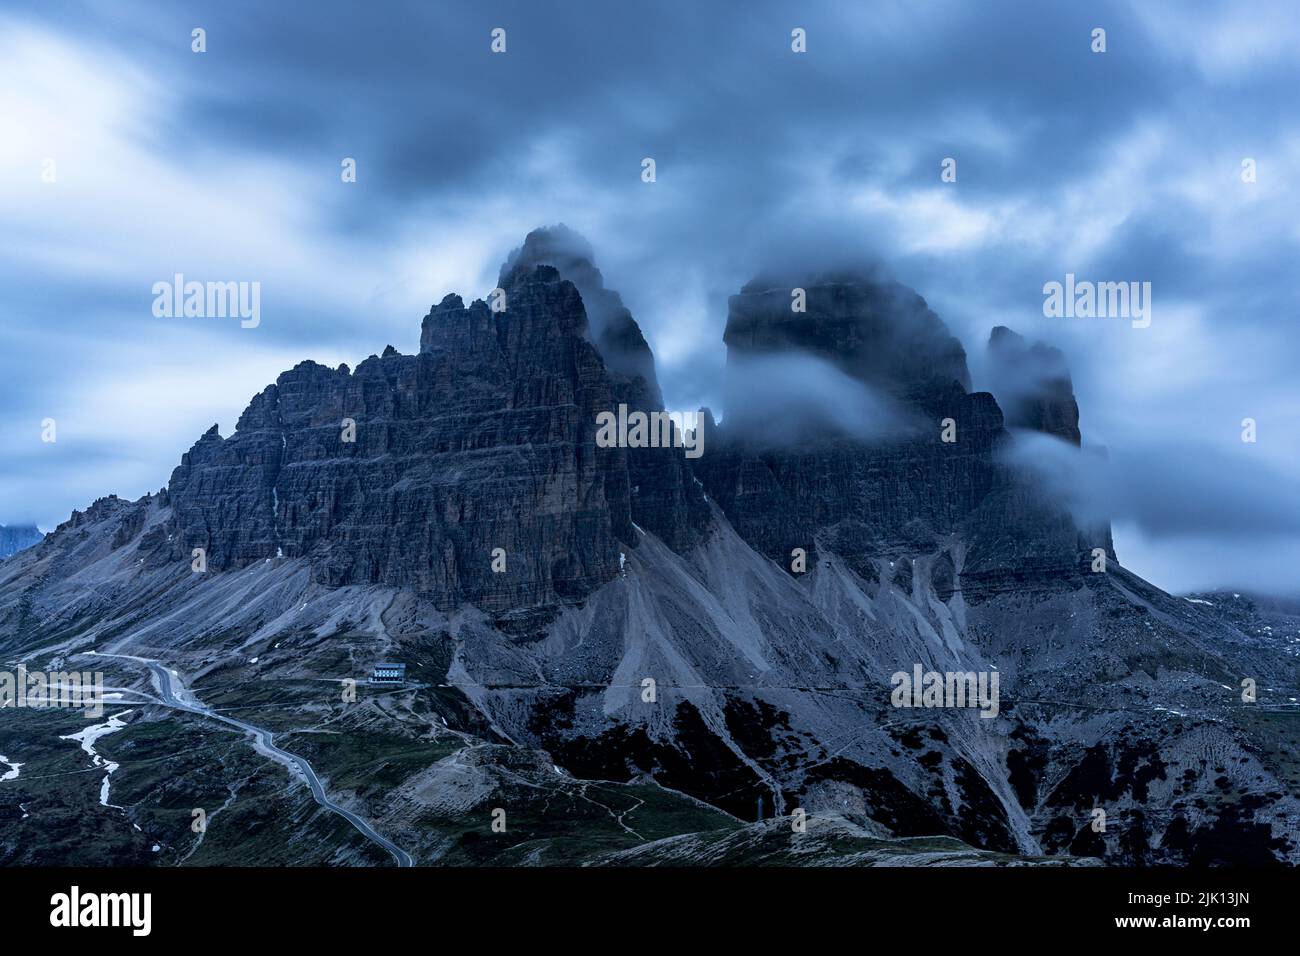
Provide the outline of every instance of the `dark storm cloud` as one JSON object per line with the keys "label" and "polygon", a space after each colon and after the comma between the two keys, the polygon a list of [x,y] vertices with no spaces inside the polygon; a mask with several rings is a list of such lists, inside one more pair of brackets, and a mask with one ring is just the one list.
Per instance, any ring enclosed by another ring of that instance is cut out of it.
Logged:
{"label": "dark storm cloud", "polygon": [[[0,16],[14,75],[4,75],[20,129],[15,170],[33,169],[58,146],[63,193],[27,188],[5,198],[0,283],[5,407],[17,410],[7,440],[32,441],[32,422],[77,395],[120,404],[121,435],[102,439],[138,463],[110,471],[124,487],[96,488],[92,466],[81,485],[50,491],[38,477],[5,476],[0,520],[34,514],[47,526],[103,491],[135,494],[162,484],[179,454],[216,417],[229,425],[251,393],[299,357],[355,361],[390,343],[413,350],[423,309],[449,291],[481,297],[528,228],[564,221],[591,240],[606,286],[620,294],[652,345],[669,406],[720,408],[727,298],[775,259],[813,271],[847,259],[875,258],[923,296],[976,358],[997,323],[1062,347],[1071,367],[1086,437],[1125,453],[1182,462],[1171,449],[1208,443],[1225,455],[1242,416],[1262,421],[1259,457],[1294,484],[1300,453],[1296,389],[1296,192],[1282,172],[1300,161],[1300,127],[1287,108],[1300,16],[1283,4],[1049,4],[1027,2],[656,4],[408,2],[48,4],[16,0]],[[148,284],[176,270],[202,278],[261,279],[269,314],[257,331],[158,322],[149,314]],[[1042,313],[1042,284],[1065,276],[1152,281],[1156,306],[1151,330],[1047,319]],[[1161,476],[1173,489],[1165,500],[1132,499],[1129,516],[1157,543],[1185,522],[1216,534],[1263,527],[1245,512],[1214,529],[1194,521],[1198,470],[1178,467]],[[132,423],[145,399],[122,397],[165,369],[172,391],[198,380],[176,415],[148,430]],[[1245,203],[1237,166],[1246,155],[1259,158],[1258,202]],[[339,184],[341,158],[357,158],[358,183]],[[790,53],[790,29],[807,29],[808,54]],[[509,52],[491,55],[489,31],[505,27]],[[942,158],[958,159],[957,183],[938,182]],[[208,53],[190,53],[190,29],[207,29]],[[1091,29],[1107,29],[1107,53],[1089,51]],[[1242,493],[1283,505],[1247,476]],[[658,182],[640,182],[644,156],[657,160]]]}

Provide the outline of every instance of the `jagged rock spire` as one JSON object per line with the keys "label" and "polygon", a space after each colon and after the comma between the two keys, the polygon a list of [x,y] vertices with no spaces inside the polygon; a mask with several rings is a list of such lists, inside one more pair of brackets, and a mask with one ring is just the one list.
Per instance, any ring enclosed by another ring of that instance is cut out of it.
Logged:
{"label": "jagged rock spire", "polygon": [[1079,411],[1065,357],[1059,349],[1040,342],[1029,345],[1024,338],[1007,327],[997,326],[992,331],[988,344],[990,387],[1002,409],[1008,427],[1030,429],[1054,435],[1080,447]]}
{"label": "jagged rock spire", "polygon": [[618,375],[644,378],[646,385],[646,396],[655,407],[662,407],[662,397],[656,377],[653,354],[640,328],[616,291],[606,288],[602,274],[594,263],[594,253],[590,244],[583,236],[563,224],[533,230],[503,264],[498,281],[501,288],[508,288],[518,276],[539,265],[548,265],[557,269],[560,275],[574,284],[580,293],[586,310],[591,338],[600,352],[607,368]]}

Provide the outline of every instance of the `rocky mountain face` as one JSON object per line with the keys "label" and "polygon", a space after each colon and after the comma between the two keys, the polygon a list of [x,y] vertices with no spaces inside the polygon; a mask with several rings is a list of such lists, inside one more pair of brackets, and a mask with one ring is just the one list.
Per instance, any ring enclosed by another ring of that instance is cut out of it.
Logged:
{"label": "rocky mountain face", "polygon": [[[552,269],[538,269],[510,286],[510,314],[492,312],[481,299],[466,308],[458,296],[448,295],[424,320],[419,355],[403,356],[390,349],[361,363],[354,372],[303,362],[254,399],[227,440],[210,430],[182,459],[167,488],[178,526],[179,551],[206,548],[209,566],[222,571],[280,555],[310,559],[315,578],[323,584],[380,583],[411,586],[447,609],[465,601],[499,611],[582,597],[617,573],[616,528],[626,531],[630,516],[626,468],[616,461],[598,462],[594,450],[594,417],[613,400],[599,356],[585,337],[585,316],[578,292]],[[508,577],[491,572],[492,549],[502,547],[517,566]]]}
{"label": "rocky mountain face", "polygon": [[43,534],[33,525],[0,525],[0,559],[6,558],[42,540]]}
{"label": "rocky mountain face", "polygon": [[639,327],[617,292],[606,288],[602,274],[594,265],[594,253],[589,242],[563,224],[530,232],[521,247],[513,252],[501,269],[499,287],[506,288],[520,276],[540,265],[552,266],[579,291],[587,314],[590,338],[597,347],[609,373],[631,386],[634,378],[644,379],[638,388],[638,397],[657,408],[662,406],[653,355]]}
{"label": "rocky mountain face", "polygon": [[[765,387],[773,367],[762,361],[757,383],[744,382],[756,357],[802,355],[843,373],[877,402],[876,411],[893,424],[863,441],[850,422],[841,428],[809,428],[772,446],[769,415],[747,415],[745,402],[726,421],[711,456],[699,467],[708,490],[743,537],[760,552],[785,565],[796,547],[811,555],[824,546],[848,561],[856,574],[871,582],[900,573],[896,559],[931,555],[940,594],[947,599],[960,584],[968,599],[979,589],[1076,582],[1087,566],[1081,559],[1097,546],[1113,553],[1108,528],[1079,529],[1062,506],[1044,498],[1024,476],[1002,465],[999,453],[1009,440],[998,402],[989,393],[972,393],[964,350],[920,297],[903,287],[849,275],[816,277],[804,283],[806,313],[791,309],[791,286],[755,281],[732,299],[725,335],[733,396]],[[800,388],[816,388],[816,382],[795,382],[788,400],[798,404]]]}
{"label": "rocky mountain face", "polygon": [[992,330],[988,344],[988,354],[995,395],[1005,414],[1007,427],[1031,429],[1058,437],[1076,446],[1080,446],[1079,411],[1065,358],[1059,350],[1040,342],[1028,345],[1021,336],[1002,325]]}
{"label": "rocky mountain face", "polygon": [[[792,277],[783,283],[770,278],[757,278],[732,297],[724,338],[731,364],[739,358],[766,353],[783,354],[794,348],[815,355],[859,381],[871,384],[900,400],[932,412],[941,407],[942,400],[954,384],[963,392],[971,386],[964,348],[919,295],[897,283],[850,271],[810,277]],[[805,292],[803,309],[795,309],[795,289]]]}
{"label": "rocky mountain face", "polygon": [[[1096,857],[1115,864],[1300,861],[1300,769],[1295,765],[1297,657],[1201,603],[1168,595],[1121,567],[1106,527],[1083,527],[1004,451],[1019,439],[1006,425],[1045,431],[1078,446],[1078,415],[1062,358],[995,332],[1011,369],[994,376],[996,393],[972,392],[964,350],[917,294],[868,273],[755,280],[730,301],[726,406],[720,424],[708,417],[704,457],[692,461],[678,448],[604,448],[595,441],[596,416],[623,403],[645,412],[663,408],[648,346],[617,294],[606,289],[586,244],[564,229],[533,232],[502,268],[503,311],[450,294],[425,317],[417,356],[388,349],[352,370],[302,363],[255,397],[229,438],[210,430],[183,457],[166,489],[133,503],[107,497],[0,567],[0,652],[41,665],[93,650],[163,660],[207,703],[267,709],[265,719],[323,728],[384,759],[379,787],[316,738],[304,737],[330,786],[421,862],[492,859],[463,822],[503,803],[531,822],[610,806],[618,841],[583,859],[590,862],[753,859],[825,862],[851,833],[856,861],[909,857],[901,838],[941,838],[924,852],[976,862],[945,839],[1005,858]],[[998,676],[996,715],[959,705],[898,707],[891,678],[914,669]],[[418,678],[390,704],[350,708],[319,696],[320,679],[363,678],[374,661],[398,659]],[[830,824],[812,843],[795,845],[772,820],[801,809]],[[1014,413],[1002,406],[1003,389],[1027,380]],[[205,549],[207,571],[192,571],[192,549]],[[806,312],[791,310],[793,288],[806,291]],[[661,813],[640,829],[635,807]],[[317,696],[284,703],[292,686]],[[593,802],[588,786],[618,789]]]}
{"label": "rocky mountain face", "polygon": [[[664,409],[652,352],[641,331],[617,292],[606,288],[589,242],[566,226],[561,225],[531,231],[520,248],[514,251],[502,267],[499,283],[502,289],[540,265],[549,265],[579,290],[588,318],[588,337],[598,349],[609,379],[614,405],[625,404],[632,410],[653,411]],[[660,454],[657,449],[626,449],[627,474],[631,487],[632,520],[678,549],[695,544],[708,520],[708,512],[696,483],[689,479],[689,466],[678,456]],[[635,536],[622,536],[635,547]]]}
{"label": "rocky mountain face", "polygon": [[[466,307],[459,296],[449,294],[424,318],[419,355],[403,356],[390,348],[350,370],[303,362],[254,399],[227,440],[211,430],[183,457],[167,488],[178,526],[169,560],[203,547],[210,567],[222,571],[280,555],[310,559],[316,581],[330,585],[369,583],[411,586],[446,610],[467,602],[496,613],[543,607],[581,598],[618,574],[620,540],[635,548],[634,520],[673,543],[692,539],[691,508],[701,505],[678,460],[595,446],[596,414],[635,397],[657,394],[657,384],[608,372],[591,340],[583,301],[574,285],[548,265],[514,269],[506,279],[507,310],[495,312],[481,299]],[[508,574],[492,571],[494,550],[503,550]]]}

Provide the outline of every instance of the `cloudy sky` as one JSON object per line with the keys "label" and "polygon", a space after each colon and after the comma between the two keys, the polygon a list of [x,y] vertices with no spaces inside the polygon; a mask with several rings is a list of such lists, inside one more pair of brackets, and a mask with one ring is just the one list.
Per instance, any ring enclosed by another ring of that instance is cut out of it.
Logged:
{"label": "cloudy sky", "polygon": [[[0,473],[0,523],[35,521],[47,530],[103,493],[134,497],[164,485],[179,456],[214,421],[228,435],[249,397],[301,359],[353,364],[388,345],[415,352],[421,316],[447,292],[485,296],[505,255],[535,226],[563,221],[591,239],[608,285],[620,291],[653,346],[670,407],[716,406],[727,297],[774,257],[874,256],[926,298],[968,348],[975,377],[990,327],[1000,323],[1062,347],[1072,364],[1086,441],[1108,446],[1115,467],[1106,479],[1121,562],[1173,591],[1221,584],[1293,591],[1300,585],[1300,190],[1299,13],[1293,4],[961,2],[611,3],[592,0],[146,3],[8,0],[0,14]],[[1152,323],[1044,317],[1042,285],[1070,273],[1085,279],[1152,282]],[[179,272],[190,278],[261,282],[261,323],[153,316],[151,286]],[[957,159],[957,182],[939,181],[943,158]],[[341,182],[342,158],[356,158],[357,183]],[[807,53],[791,52],[792,28],[807,30]],[[642,158],[657,160],[657,183],[641,182]],[[1258,442],[1240,441],[1244,417],[1257,420]],[[506,53],[489,50],[494,27],[506,29]],[[193,28],[206,29],[206,53],[191,52]],[[1091,52],[1093,28],[1106,29],[1106,53]],[[40,441],[44,418],[57,421],[57,442]],[[1242,182],[1243,159],[1255,159],[1257,181]]]}

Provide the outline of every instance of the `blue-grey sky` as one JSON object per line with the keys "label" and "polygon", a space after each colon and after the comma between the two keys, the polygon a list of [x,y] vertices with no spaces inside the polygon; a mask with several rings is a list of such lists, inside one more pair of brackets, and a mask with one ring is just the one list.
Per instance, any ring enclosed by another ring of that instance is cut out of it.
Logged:
{"label": "blue-grey sky", "polygon": [[[1298,317],[1300,10],[1291,3],[871,1],[623,4],[577,0],[264,3],[7,1],[0,13],[0,332],[0,522],[35,521],[47,530],[103,493],[134,497],[163,485],[182,452],[214,421],[228,434],[248,398],[302,358],[353,364],[387,345],[415,352],[421,315],[447,292],[485,296],[503,259],[531,227],[563,221],[591,239],[607,284],[620,292],[650,340],[670,407],[717,406],[727,299],[767,261],[874,256],[925,297],[967,347],[976,380],[989,328],[1000,323],[1062,347],[1073,369],[1085,441],[1108,446],[1115,469],[1105,477],[1121,561],[1172,591],[1222,584],[1294,591],[1300,581],[1300,328]],[[1152,282],[1152,326],[1141,330],[1121,320],[1045,318],[1042,285],[1065,277]],[[180,272],[189,278],[261,282],[262,323],[153,316],[151,285]],[[356,158],[357,183],[340,181],[342,158]],[[957,182],[939,181],[943,158],[957,159]],[[1244,417],[1257,420],[1258,442],[1240,441]],[[642,158],[657,160],[657,182],[641,182]],[[807,30],[807,53],[791,52],[793,28]],[[506,29],[506,53],[489,50],[494,27]],[[206,53],[191,52],[193,28],[206,29]],[[1106,29],[1106,53],[1091,52],[1093,28]],[[42,419],[56,419],[57,442],[42,442]],[[1257,181],[1241,181],[1244,158],[1256,160]]]}

